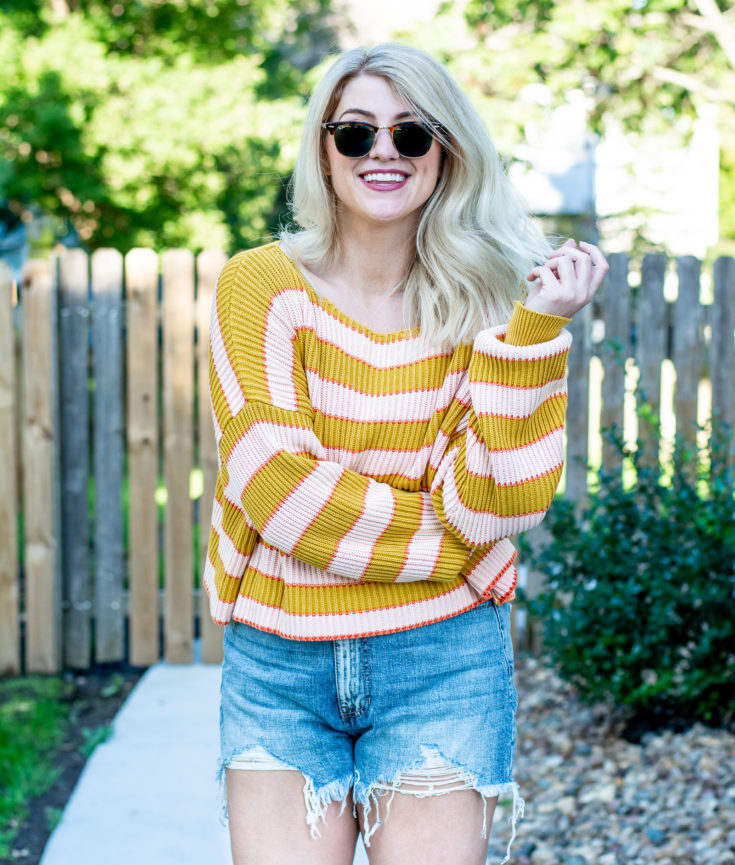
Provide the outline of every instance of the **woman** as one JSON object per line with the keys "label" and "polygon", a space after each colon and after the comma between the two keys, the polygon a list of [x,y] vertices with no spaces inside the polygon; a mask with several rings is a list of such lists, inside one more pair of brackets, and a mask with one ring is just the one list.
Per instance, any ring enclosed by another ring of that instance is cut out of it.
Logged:
{"label": "woman", "polygon": [[608,267],[597,247],[570,241],[554,252],[530,223],[470,102],[436,60],[408,46],[386,45],[347,53],[336,61],[312,97],[293,183],[293,213],[300,230],[284,232],[279,242],[233,256],[220,275],[213,309],[211,387],[220,464],[205,580],[215,621],[227,624],[223,670],[221,739],[234,865],[350,865],[360,830],[372,865],[419,862],[473,865],[485,862],[488,828],[498,796],[513,798],[513,828],[523,806],[512,778],[516,704],[508,613],[516,582],[511,535],[538,524],[552,500],[562,467],[566,356],[571,339],[563,327],[592,297]]}

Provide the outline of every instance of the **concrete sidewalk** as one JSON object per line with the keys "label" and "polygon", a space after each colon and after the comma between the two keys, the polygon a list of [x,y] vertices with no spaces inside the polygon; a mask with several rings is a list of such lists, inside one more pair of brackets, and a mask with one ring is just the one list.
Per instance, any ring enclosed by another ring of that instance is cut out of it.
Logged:
{"label": "concrete sidewalk", "polygon": [[[218,726],[220,667],[207,665],[175,666],[159,664],[145,672],[114,720],[112,737],[94,751],[86,766],[41,859],[41,865],[221,865],[232,865],[227,829],[220,823],[216,774],[218,754]],[[356,854],[355,865],[367,863],[361,844]]]}

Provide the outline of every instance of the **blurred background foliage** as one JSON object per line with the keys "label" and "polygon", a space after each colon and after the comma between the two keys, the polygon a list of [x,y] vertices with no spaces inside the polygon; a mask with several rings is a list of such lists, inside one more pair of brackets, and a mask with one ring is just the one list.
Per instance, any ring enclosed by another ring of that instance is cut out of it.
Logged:
{"label": "blurred background foliage", "polygon": [[326,0],[202,0],[184,3],[143,0],[116,3],[63,0],[17,0],[0,4],[0,202],[4,201],[7,220],[29,220],[37,210],[57,218],[59,234],[68,226],[87,247],[112,246],[125,250],[134,245],[234,248],[256,243],[274,227],[284,202],[284,183],[293,161],[308,82],[304,75],[333,43]]}
{"label": "blurred background foliage", "polygon": [[[52,235],[93,248],[112,245],[124,251],[135,245],[209,247],[233,250],[265,241],[285,216],[285,189],[296,151],[305,100],[327,52],[340,49],[348,29],[338,0],[116,0],[0,0],[0,218],[9,228],[42,214],[53,219]],[[590,129],[601,134],[611,125],[637,131],[670,131],[673,141],[686,136],[701,102],[719,105],[722,129],[721,228],[735,239],[735,19],[724,0],[471,0],[441,3],[434,19],[399,37],[426,48],[448,64],[487,120],[502,153],[509,155],[554,104],[562,104],[572,90],[586,94]]]}

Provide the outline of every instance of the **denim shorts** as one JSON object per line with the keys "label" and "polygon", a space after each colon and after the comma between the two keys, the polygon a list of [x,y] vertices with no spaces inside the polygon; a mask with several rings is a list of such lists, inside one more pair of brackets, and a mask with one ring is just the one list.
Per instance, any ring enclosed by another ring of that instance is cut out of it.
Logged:
{"label": "denim shorts", "polygon": [[512,831],[524,805],[511,776],[516,738],[515,719],[517,697],[513,681],[513,652],[509,625],[510,605],[490,601],[440,622],[395,633],[345,640],[293,641],[233,621],[226,626],[221,697],[221,778],[225,768],[266,769],[296,769],[305,777],[305,817],[314,835],[331,801],[345,802],[351,790],[354,803],[363,806],[365,844],[387,814],[389,801],[396,792],[433,796],[459,789],[474,789],[484,798],[512,796]]}

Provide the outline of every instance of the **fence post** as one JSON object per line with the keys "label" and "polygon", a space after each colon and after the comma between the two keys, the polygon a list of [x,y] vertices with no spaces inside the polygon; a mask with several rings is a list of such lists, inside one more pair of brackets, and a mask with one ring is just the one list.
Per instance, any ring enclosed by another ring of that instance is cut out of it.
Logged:
{"label": "fence post", "polygon": [[117,250],[101,249],[92,254],[93,334],[95,385],[94,416],[95,536],[95,657],[100,663],[124,659],[123,548],[123,517],[122,494],[123,457],[122,442],[122,256]]}
{"label": "fence post", "polygon": [[63,506],[61,510],[62,544],[62,584],[65,606],[62,622],[64,663],[75,668],[86,668],[90,665],[91,651],[90,625],[92,602],[88,549],[89,541],[88,495],[89,467],[88,414],[88,325],[89,321],[88,294],[88,257],[83,250],[73,249],[67,251],[59,260],[59,320],[60,380],[61,482]]}
{"label": "fence post", "polygon": [[0,676],[15,675],[20,672],[19,578],[17,548],[17,467],[16,414],[15,339],[12,297],[13,281],[9,268],[0,261],[0,464],[3,468],[0,472]]}
{"label": "fence post", "polygon": [[206,663],[219,663],[222,658],[223,628],[213,623],[209,614],[208,597],[201,582],[207,551],[212,508],[218,464],[209,393],[209,333],[212,299],[217,278],[226,261],[226,254],[212,251],[201,253],[197,259],[197,288],[196,311],[197,339],[197,423],[198,429],[199,463],[203,478],[203,489],[199,507],[199,531],[200,547],[199,564],[200,590],[198,610],[202,643],[202,660]]}
{"label": "fence post", "polygon": [[735,259],[722,257],[717,259],[714,266],[714,297],[712,323],[712,336],[710,350],[710,375],[712,386],[712,417],[730,426],[731,434],[735,432],[735,341],[733,335],[735,331]]}
{"label": "fence post", "polygon": [[61,604],[60,573],[57,544],[57,492],[55,488],[57,464],[55,450],[57,443],[56,404],[56,311],[54,283],[49,263],[39,260],[29,260],[24,267],[22,280],[24,425],[23,434],[25,545],[25,647],[26,667],[29,672],[54,673],[61,668]]}
{"label": "fence post", "polygon": [[674,308],[674,320],[672,358],[676,374],[675,396],[674,400],[677,432],[688,445],[693,446],[696,439],[698,391],[702,368],[701,359],[701,338],[702,308],[700,302],[700,261],[692,256],[685,256],[678,259],[678,293]]}
{"label": "fence post", "polygon": [[610,269],[606,278],[605,290],[602,296],[602,315],[605,327],[605,340],[600,352],[604,374],[602,385],[601,429],[603,434],[602,451],[603,467],[608,471],[622,469],[622,455],[609,439],[606,431],[617,426],[619,436],[623,431],[623,413],[625,389],[625,363],[630,349],[630,292],[628,280],[628,256],[622,253],[614,253],[609,256]]}
{"label": "fence post", "polygon": [[127,352],[128,414],[127,435],[129,492],[129,647],[131,664],[142,667],[154,664],[159,658],[159,599],[158,512],[155,498],[158,476],[158,443],[157,366],[158,324],[157,320],[158,256],[154,251],[147,249],[134,249],[126,255]]}
{"label": "fence post", "polygon": [[193,453],[193,378],[194,354],[193,335],[194,313],[194,262],[192,253],[185,250],[168,250],[162,256],[163,294],[164,472],[167,497],[165,524],[165,659],[171,663],[191,663],[193,647],[193,600],[194,578],[192,532],[192,505],[190,497],[190,477]]}

